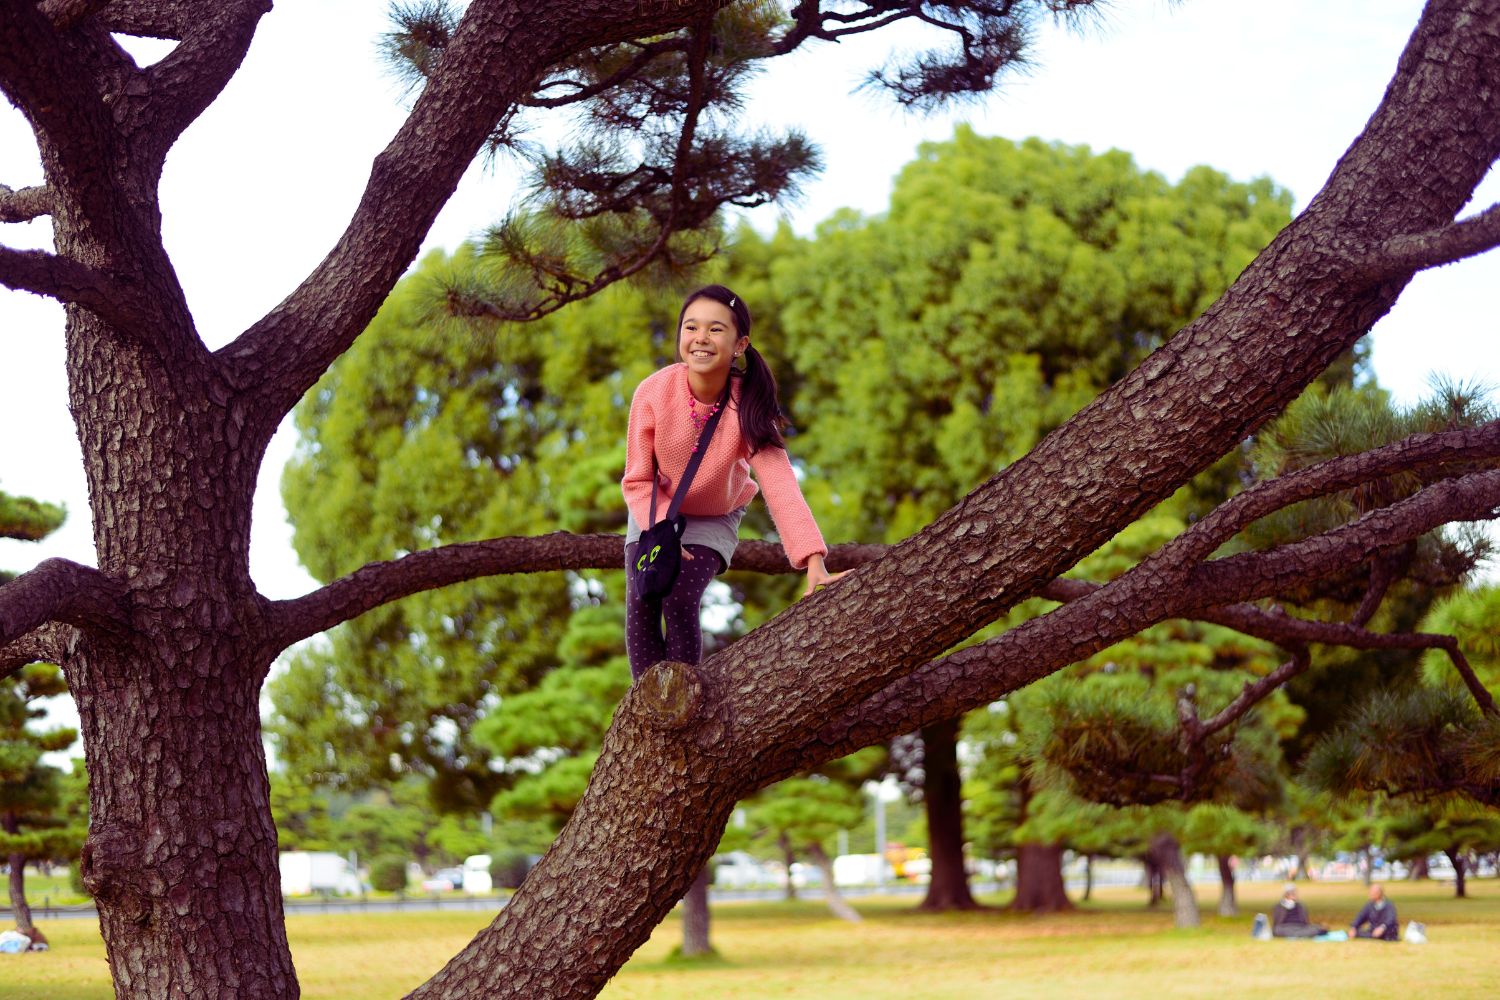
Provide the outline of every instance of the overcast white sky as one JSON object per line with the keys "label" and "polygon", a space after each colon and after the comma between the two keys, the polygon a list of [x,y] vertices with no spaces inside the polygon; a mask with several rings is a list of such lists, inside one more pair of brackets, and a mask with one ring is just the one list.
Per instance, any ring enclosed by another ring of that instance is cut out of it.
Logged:
{"label": "overcast white sky", "polygon": [[[1049,28],[1037,41],[1030,70],[981,104],[923,118],[905,115],[887,97],[851,89],[890,52],[931,44],[932,35],[906,27],[880,30],[779,60],[753,88],[747,119],[778,128],[801,126],[824,151],[826,168],[797,206],[760,208],[749,216],[763,232],[783,213],[802,234],[841,205],[876,214],[886,206],[891,178],[922,141],[947,139],[958,121],[969,121],[981,134],[1052,139],[1130,151],[1139,163],[1175,179],[1200,162],[1242,179],[1268,174],[1306,205],[1376,106],[1423,5],[1412,0],[1187,0],[1114,3],[1081,33]],[[205,340],[217,348],[273,307],[333,246],[358,198],[372,159],[399,126],[405,108],[400,86],[381,68],[374,49],[387,5],[379,0],[304,0],[280,4],[264,18],[244,66],[218,102],[186,133],[169,158],[161,189],[165,237]],[[0,489],[67,504],[68,525],[42,544],[0,541],[0,567],[20,571],[51,555],[94,563],[81,456],[66,406],[61,309],[34,296],[0,288]],[[1492,290],[1500,286],[1500,253],[1419,276],[1374,332],[1374,363],[1379,381],[1406,402],[1421,394],[1431,372],[1494,382],[1500,368]],[[292,597],[314,586],[293,553],[277,484],[293,438],[286,424],[271,446],[256,496],[251,572],[269,598]],[[502,215],[518,187],[512,172],[474,167],[438,220],[424,246],[449,248]],[[41,180],[34,144],[19,112],[0,107],[0,181],[15,188]],[[51,247],[48,225],[0,225],[0,241],[12,246]],[[1492,173],[1465,214],[1500,200],[1500,185]]]}

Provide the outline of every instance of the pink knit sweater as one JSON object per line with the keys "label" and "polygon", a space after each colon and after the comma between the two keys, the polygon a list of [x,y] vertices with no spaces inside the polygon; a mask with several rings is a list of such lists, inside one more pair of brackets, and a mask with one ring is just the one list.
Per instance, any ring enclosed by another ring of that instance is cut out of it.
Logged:
{"label": "pink knit sweater", "polygon": [[[763,492],[778,534],[794,568],[803,569],[811,555],[828,551],[794,474],[786,450],[771,446],[751,457],[741,431],[738,409],[741,382],[734,378],[731,401],[720,420],[680,509],[686,515],[723,515],[747,503],[759,492]],[[621,490],[637,524],[649,527],[653,448],[659,468],[656,518],[662,518],[690,459],[699,433],[689,416],[688,367],[682,362],[658,370],[640,383],[633,396],[628,423],[626,464]],[[709,409],[699,404],[701,414]]]}

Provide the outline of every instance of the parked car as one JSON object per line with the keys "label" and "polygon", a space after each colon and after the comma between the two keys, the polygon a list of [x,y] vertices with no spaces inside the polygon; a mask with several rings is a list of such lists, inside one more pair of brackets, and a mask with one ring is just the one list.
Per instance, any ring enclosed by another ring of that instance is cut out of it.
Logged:
{"label": "parked car", "polygon": [[459,868],[446,868],[438,870],[431,878],[423,880],[421,887],[423,891],[436,892],[452,891],[462,888],[464,881],[464,871]]}

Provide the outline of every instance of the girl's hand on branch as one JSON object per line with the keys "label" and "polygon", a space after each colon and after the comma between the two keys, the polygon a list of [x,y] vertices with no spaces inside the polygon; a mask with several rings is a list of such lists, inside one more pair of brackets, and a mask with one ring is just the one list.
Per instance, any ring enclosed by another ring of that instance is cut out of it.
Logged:
{"label": "girl's hand on branch", "polygon": [[803,597],[809,596],[820,586],[832,583],[847,574],[848,570],[833,574],[828,573],[825,567],[822,554],[815,554],[809,558],[807,565],[807,586],[803,593]]}

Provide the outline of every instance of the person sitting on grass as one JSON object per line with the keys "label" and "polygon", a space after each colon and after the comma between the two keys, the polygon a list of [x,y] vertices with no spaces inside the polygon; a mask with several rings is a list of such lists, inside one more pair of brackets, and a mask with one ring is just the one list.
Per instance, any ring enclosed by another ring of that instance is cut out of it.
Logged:
{"label": "person sitting on grass", "polygon": [[1310,923],[1306,909],[1297,897],[1297,887],[1292,883],[1287,883],[1284,887],[1283,896],[1273,912],[1272,925],[1272,933],[1274,937],[1285,938],[1310,938],[1319,936],[1327,932],[1327,927]]}
{"label": "person sitting on grass", "polygon": [[1393,942],[1399,940],[1398,925],[1395,906],[1386,898],[1382,884],[1371,884],[1368,900],[1361,909],[1351,925],[1351,936],[1356,938],[1389,941]]}

